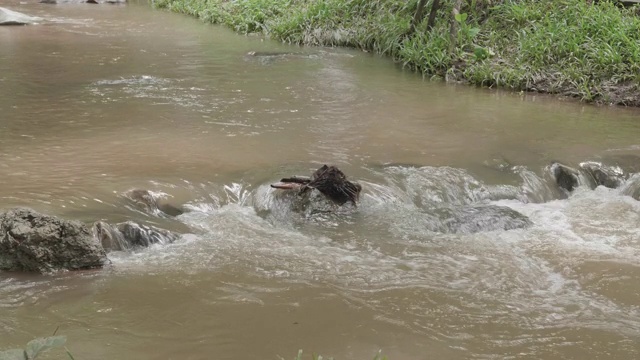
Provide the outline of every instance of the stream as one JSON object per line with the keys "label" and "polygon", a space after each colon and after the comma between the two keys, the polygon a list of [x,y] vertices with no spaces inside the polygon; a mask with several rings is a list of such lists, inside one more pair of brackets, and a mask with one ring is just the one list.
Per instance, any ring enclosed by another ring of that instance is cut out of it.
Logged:
{"label": "stream", "polygon": [[[299,350],[339,359],[372,359],[379,350],[391,360],[433,359],[640,359],[640,203],[619,189],[579,187],[566,196],[549,179],[547,166],[554,160],[576,167],[580,162],[640,157],[640,110],[587,105],[537,94],[521,94],[429,81],[386,58],[350,49],[289,46],[256,36],[243,36],[186,16],[155,10],[144,1],[120,5],[55,5],[5,0],[1,6],[45,19],[39,25],[0,27],[0,209],[23,206],[68,219],[116,222],[131,220],[184,234],[176,242],[133,251],[109,253],[112,265],[102,270],[66,272],[44,275],[0,272],[0,349],[21,347],[34,338],[57,332],[68,337],[67,346],[76,359],[293,359]],[[364,187],[357,207],[345,206],[324,213],[292,207],[296,199],[268,186],[288,175],[308,175],[324,164],[335,165]],[[469,232],[447,230],[441,213],[469,206],[501,206],[528,216],[532,225],[523,229]],[[176,217],[157,217],[131,205],[123,194],[133,189],[145,189],[188,211]],[[52,350],[40,358],[65,358],[64,350]]]}

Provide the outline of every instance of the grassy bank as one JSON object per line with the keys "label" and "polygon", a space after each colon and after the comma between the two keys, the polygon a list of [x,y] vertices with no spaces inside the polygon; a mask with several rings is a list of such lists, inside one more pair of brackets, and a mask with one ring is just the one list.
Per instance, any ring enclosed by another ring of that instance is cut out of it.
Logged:
{"label": "grassy bank", "polygon": [[[442,0],[432,28],[427,31],[427,20],[432,0],[427,1],[424,19],[416,27],[416,31],[408,33],[419,0],[154,0],[154,6],[196,16],[207,22],[224,24],[242,33],[262,33],[274,39],[296,44],[355,47],[388,55],[405,65],[429,77],[466,82],[480,86],[509,88],[518,91],[535,91],[569,96],[592,102],[640,106],[640,10],[620,8],[610,1],[563,0]],[[452,14],[457,2],[460,6],[458,16]]]}

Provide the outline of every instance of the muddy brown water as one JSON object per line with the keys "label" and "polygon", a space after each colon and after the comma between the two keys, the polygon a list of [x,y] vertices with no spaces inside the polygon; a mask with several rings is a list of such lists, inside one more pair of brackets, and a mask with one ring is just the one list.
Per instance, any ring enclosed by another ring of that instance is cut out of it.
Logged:
{"label": "muddy brown water", "polygon": [[[156,11],[143,2],[120,6],[92,5],[52,5],[6,0],[1,5],[46,19],[38,26],[0,28],[0,207],[28,206],[47,213],[87,222],[132,220],[180,231],[186,235],[174,244],[110,255],[113,265],[106,270],[44,275],[0,273],[0,349],[19,347],[31,339],[57,331],[68,336],[68,347],[77,359],[253,359],[293,358],[299,349],[341,359],[371,359],[379,349],[391,359],[640,359],[640,203],[614,189],[579,189],[566,200],[548,195],[542,168],[554,159],[570,164],[617,155],[640,155],[640,112],[634,109],[595,107],[538,95],[497,92],[428,82],[380,57],[344,49],[298,48],[242,35],[180,15]],[[285,175],[307,174],[324,163],[336,164],[365,187],[359,208],[315,216],[293,212],[267,185]],[[447,235],[429,230],[427,220],[431,206],[477,203],[506,205],[530,217],[534,225],[528,229]],[[176,219],[158,219],[134,208],[121,195],[132,188],[149,189],[190,210]],[[250,51],[291,53],[284,56],[246,56]],[[48,358],[62,358],[63,353],[52,351]]]}

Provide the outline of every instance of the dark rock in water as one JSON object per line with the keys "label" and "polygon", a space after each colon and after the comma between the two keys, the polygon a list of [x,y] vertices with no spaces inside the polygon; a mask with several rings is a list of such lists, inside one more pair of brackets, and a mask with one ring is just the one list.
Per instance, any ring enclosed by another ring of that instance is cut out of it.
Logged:
{"label": "dark rock in water", "polygon": [[519,229],[531,226],[532,224],[528,217],[508,207],[492,205],[469,205],[456,208],[439,209],[438,216],[443,220],[445,225],[449,232],[467,234],[490,231]]}
{"label": "dark rock in water", "polygon": [[306,54],[302,52],[273,51],[251,51],[245,54],[245,60],[250,61],[256,61],[264,65],[268,65],[280,61],[286,61],[296,59],[312,59],[317,57],[317,55],[311,54]]}
{"label": "dark rock in water", "polygon": [[573,191],[580,183],[579,176],[579,172],[575,169],[569,167],[556,162],[551,164],[550,169],[551,173],[559,187],[569,192]]}
{"label": "dark rock in water", "polygon": [[0,25],[23,25],[32,24],[42,20],[41,18],[28,15],[14,11],[1,7],[0,8]]}
{"label": "dark rock in water", "polygon": [[351,202],[354,206],[357,203],[362,187],[361,185],[347,180],[346,175],[335,166],[330,166],[324,165],[315,172],[311,178],[299,176],[281,179],[281,183],[272,184],[271,187],[279,189],[298,190],[301,195],[315,189],[321,193],[328,199],[339,205],[343,205],[347,202]]}
{"label": "dark rock in water", "polygon": [[142,247],[147,247],[153,244],[165,244],[170,243],[178,239],[180,235],[173,233],[169,231],[151,226],[142,225],[129,221],[113,225],[100,221],[94,224],[92,229],[95,236],[101,243],[104,249],[108,251],[122,251]]}
{"label": "dark rock in water", "polygon": [[304,54],[293,52],[284,52],[270,51],[251,51],[247,53],[247,56],[260,57],[275,57],[279,56],[296,55],[302,55]]}
{"label": "dark rock in water", "polygon": [[597,186],[604,186],[608,188],[619,188],[626,178],[625,172],[620,167],[614,166],[609,166],[596,162],[585,162],[580,164],[580,168],[584,170]]}
{"label": "dark rock in water", "polygon": [[183,211],[177,207],[159,199],[153,195],[150,191],[141,189],[134,189],[125,193],[124,196],[133,202],[135,206],[153,215],[162,215],[177,216],[183,214]]}
{"label": "dark rock in water", "polygon": [[640,200],[640,174],[635,174],[628,179],[621,187],[620,194],[630,196],[636,200]]}
{"label": "dark rock in water", "polygon": [[109,263],[104,250],[85,225],[76,221],[67,221],[51,216],[41,214],[27,208],[16,208],[0,214],[0,270],[46,272],[65,269],[70,270],[99,268]]}
{"label": "dark rock in water", "polygon": [[594,189],[598,186],[604,186],[610,188],[618,188],[624,183],[629,176],[622,168],[616,165],[606,165],[599,162],[588,161],[581,163],[577,169],[558,163],[554,163],[550,165],[549,170],[557,185],[562,189],[568,192],[572,191],[577,187],[581,185]]}
{"label": "dark rock in water", "polygon": [[640,173],[640,156],[635,155],[631,154],[614,154],[610,155],[602,156],[599,162],[608,166],[615,167],[619,168],[623,173],[627,174]]}

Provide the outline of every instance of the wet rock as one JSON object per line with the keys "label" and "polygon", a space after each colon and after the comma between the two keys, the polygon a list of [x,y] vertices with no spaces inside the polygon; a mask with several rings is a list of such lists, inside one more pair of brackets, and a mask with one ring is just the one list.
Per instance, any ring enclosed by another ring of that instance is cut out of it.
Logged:
{"label": "wet rock", "polygon": [[335,166],[330,166],[324,165],[315,171],[312,177],[296,176],[281,179],[279,183],[270,185],[273,188],[289,190],[296,190],[301,196],[314,189],[319,191],[328,199],[339,205],[343,205],[347,202],[351,202],[354,206],[357,203],[362,187],[361,185],[347,180],[346,175]]}
{"label": "wet rock", "polygon": [[636,200],[640,200],[640,173],[632,175],[621,187],[620,192],[623,196],[624,195],[630,196]]}
{"label": "wet rock", "polygon": [[134,189],[124,193],[124,197],[128,199],[138,208],[153,215],[160,215],[177,216],[183,214],[183,210],[167,202],[163,199],[154,195],[151,191],[140,189]]}
{"label": "wet rock", "polygon": [[620,187],[627,177],[623,170],[617,166],[610,166],[597,162],[585,162],[580,164],[580,168],[584,170],[589,177],[593,180],[594,185],[599,186],[604,186],[610,188],[616,188]]}
{"label": "wet rock", "polygon": [[94,223],[92,230],[94,235],[100,242],[106,251],[122,251],[131,250],[136,248],[147,247],[154,244],[168,244],[178,239],[180,235],[169,231],[151,226],[142,225],[129,221],[112,225],[102,221]]}
{"label": "wet rock", "polygon": [[292,52],[262,51],[251,51],[246,54],[247,56],[256,57],[268,57],[289,56],[296,55],[300,56],[305,54],[300,53]]}
{"label": "wet rock", "polygon": [[492,205],[469,205],[455,208],[441,209],[438,212],[438,217],[442,219],[445,226],[448,232],[466,234],[502,230],[509,230],[527,228],[533,224],[528,217],[508,207]]}
{"label": "wet rock", "polygon": [[269,65],[274,63],[278,61],[284,61],[292,59],[309,59],[316,58],[317,55],[310,54],[306,54],[301,52],[271,51],[249,51],[245,56],[245,60],[250,61],[257,61],[264,65]]}
{"label": "wet rock", "polygon": [[580,175],[579,171],[568,166],[556,162],[551,164],[549,168],[550,172],[556,183],[560,188],[565,190],[569,192],[573,191],[580,183]]}
{"label": "wet rock", "polygon": [[625,174],[629,174],[640,173],[640,156],[635,155],[631,154],[616,154],[614,155],[609,155],[603,156],[600,162],[609,166],[614,166],[620,168]]}
{"label": "wet rock", "polygon": [[64,269],[69,270],[99,268],[109,263],[104,250],[85,225],[77,221],[67,221],[51,216],[41,214],[26,208],[16,208],[0,214],[0,270],[47,272]]}
{"label": "wet rock", "polygon": [[550,165],[549,170],[555,182],[559,187],[567,192],[571,192],[577,187],[582,185],[594,189],[598,186],[604,186],[610,188],[619,188],[629,178],[629,174],[623,170],[621,166],[604,164],[599,162],[592,161],[588,161],[580,164],[577,169],[558,163],[554,163]]}
{"label": "wet rock", "polygon": [[42,20],[41,18],[27,15],[25,14],[10,10],[6,8],[0,7],[0,25],[23,25],[32,24]]}

